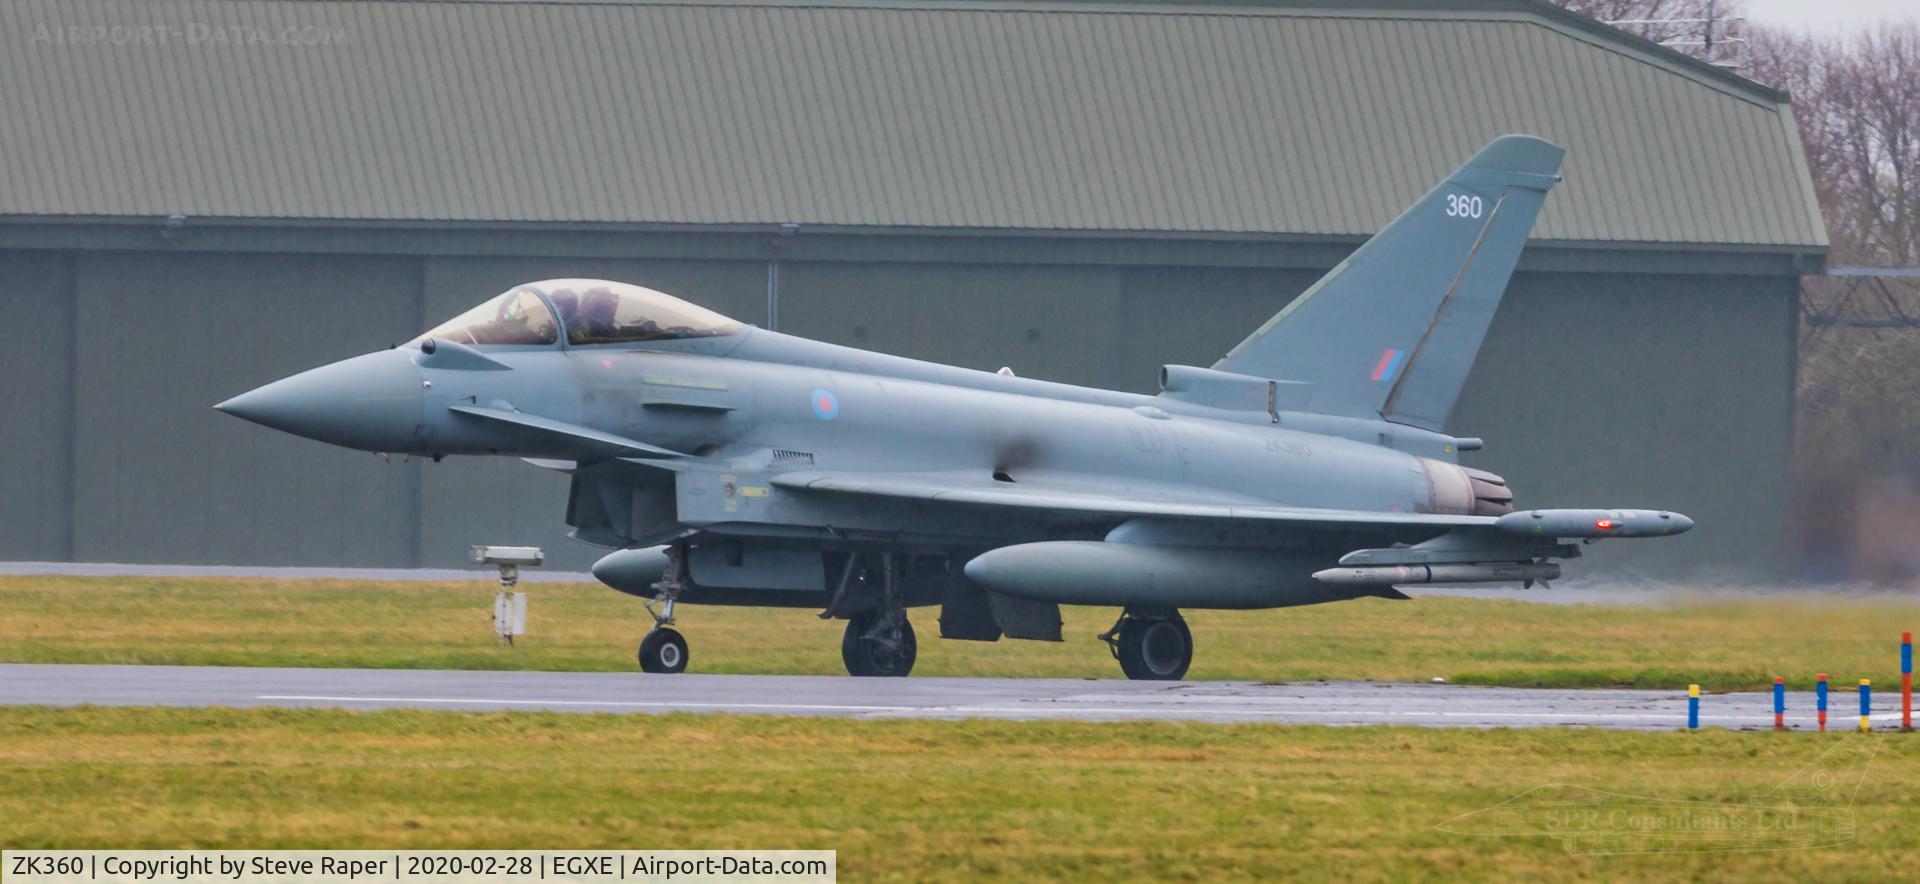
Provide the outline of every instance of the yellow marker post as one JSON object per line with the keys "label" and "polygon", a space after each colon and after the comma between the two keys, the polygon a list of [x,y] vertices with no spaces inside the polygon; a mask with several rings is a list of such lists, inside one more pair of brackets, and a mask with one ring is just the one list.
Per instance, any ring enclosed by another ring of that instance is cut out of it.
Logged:
{"label": "yellow marker post", "polygon": [[1688,729],[1697,729],[1699,725],[1700,689],[1699,684],[1690,684],[1688,691]]}
{"label": "yellow marker post", "polygon": [[1870,731],[1871,698],[1871,679],[1861,678],[1859,685],[1860,731],[1864,733]]}

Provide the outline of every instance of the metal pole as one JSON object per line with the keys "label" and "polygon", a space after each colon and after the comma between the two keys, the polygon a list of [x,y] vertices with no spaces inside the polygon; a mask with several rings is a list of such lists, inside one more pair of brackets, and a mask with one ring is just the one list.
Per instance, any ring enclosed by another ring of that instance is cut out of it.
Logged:
{"label": "metal pole", "polygon": [[1912,731],[1912,632],[1903,632],[1901,647],[1902,703],[1902,730]]}
{"label": "metal pole", "polygon": [[778,331],[779,305],[780,268],[781,262],[777,257],[769,261],[768,266],[767,297],[767,329],[771,331]]}
{"label": "metal pole", "polygon": [[1714,28],[1716,12],[1716,0],[1708,0],[1706,15],[1703,54],[1704,59],[1711,62],[1713,58]]}

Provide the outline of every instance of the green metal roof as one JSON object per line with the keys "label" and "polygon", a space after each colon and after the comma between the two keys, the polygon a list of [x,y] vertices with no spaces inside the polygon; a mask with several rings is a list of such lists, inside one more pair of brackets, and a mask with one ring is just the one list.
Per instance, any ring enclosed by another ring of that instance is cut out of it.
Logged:
{"label": "green metal roof", "polygon": [[1789,107],[1781,94],[1533,0],[1216,3],[977,2],[913,0],[639,2],[172,0],[9,0],[0,6],[0,112],[8,133],[0,153],[0,215],[103,219],[168,216],[369,222],[754,225],[1330,236],[1368,234],[1495,135],[1527,131],[1570,147],[1564,177],[1534,233],[1538,240],[1739,245],[1815,249],[1826,243]]}

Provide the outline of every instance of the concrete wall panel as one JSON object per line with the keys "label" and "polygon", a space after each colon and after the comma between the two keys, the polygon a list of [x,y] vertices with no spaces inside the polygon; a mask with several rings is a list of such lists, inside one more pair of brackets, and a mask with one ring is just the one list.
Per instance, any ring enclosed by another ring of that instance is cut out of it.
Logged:
{"label": "concrete wall panel", "polygon": [[1020,375],[1078,384],[1110,383],[1123,359],[1120,318],[1115,309],[1121,271],[1114,268],[1048,265],[996,266],[883,263],[794,263],[784,270],[781,300],[781,331],[840,344],[991,371],[1007,365]]}
{"label": "concrete wall panel", "polygon": [[1596,544],[1572,571],[1743,576],[1782,574],[1788,565],[1781,541],[1789,514],[1796,283],[1778,278],[1522,274],[1515,277],[1452,420],[1453,431],[1487,438],[1487,448],[1465,460],[1508,477],[1522,507],[1581,505],[1658,507],[1685,511],[1699,523],[1689,535],[1661,542]]}
{"label": "concrete wall panel", "polygon": [[0,327],[4,327],[6,343],[0,346],[0,451],[5,452],[6,464],[0,471],[0,558],[62,560],[72,553],[71,519],[73,402],[73,277],[71,256],[49,252],[0,252]]}
{"label": "concrete wall panel", "polygon": [[415,563],[418,470],[270,431],[212,411],[215,402],[296,371],[387,345],[419,316],[419,261],[386,257],[135,253],[91,253],[78,264],[76,309],[75,534],[72,555],[82,561],[408,566]]}

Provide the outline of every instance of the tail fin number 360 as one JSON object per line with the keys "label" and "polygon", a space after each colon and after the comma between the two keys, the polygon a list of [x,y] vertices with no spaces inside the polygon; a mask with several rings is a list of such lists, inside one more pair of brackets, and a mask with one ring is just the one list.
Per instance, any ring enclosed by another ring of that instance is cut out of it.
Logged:
{"label": "tail fin number 360", "polygon": [[1448,194],[1446,198],[1447,204],[1446,214],[1450,217],[1457,217],[1475,219],[1482,217],[1483,211],[1483,200],[1480,196],[1463,194]]}

